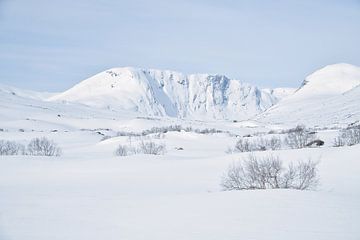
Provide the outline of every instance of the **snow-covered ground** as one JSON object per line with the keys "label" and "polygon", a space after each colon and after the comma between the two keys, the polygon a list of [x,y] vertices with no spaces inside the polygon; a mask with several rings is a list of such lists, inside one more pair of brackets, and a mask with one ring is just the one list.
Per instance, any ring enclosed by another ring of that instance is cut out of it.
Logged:
{"label": "snow-covered ground", "polygon": [[[63,154],[59,157],[44,157],[23,155],[13,156],[0,156],[0,240],[48,240],[149,239],[200,240],[204,239],[303,240],[360,239],[360,173],[360,145],[332,148],[334,138],[338,135],[340,128],[360,122],[359,95],[360,69],[345,63],[326,67],[309,76],[301,87],[294,94],[292,89],[260,89],[235,82],[220,75],[194,75],[186,76],[170,71],[118,69],[95,76],[64,93],[38,93],[0,85],[0,140],[12,140],[26,145],[33,137],[46,137],[55,141],[62,149]],[[245,136],[269,138],[275,136],[284,137],[280,131],[305,122],[325,143],[323,147],[254,152],[258,156],[273,154],[287,163],[311,159],[319,162],[320,187],[315,191],[277,190],[223,191],[220,186],[221,178],[230,164],[248,157],[248,153],[228,153],[238,139]],[[147,155],[141,154],[123,157],[115,156],[114,152],[119,144],[137,146],[143,139],[165,144],[167,150],[164,155]],[[135,135],[155,127],[165,127],[180,125],[182,130],[143,136],[117,136],[129,134]],[[241,116],[250,116],[259,113],[256,117],[241,121]],[[134,81],[129,86],[127,81]]]}
{"label": "snow-covered ground", "polygon": [[[227,154],[226,149],[236,141],[235,137],[224,134],[200,134],[188,132],[168,132],[161,138],[152,140],[166,143],[167,151],[165,155],[156,156],[148,155],[137,155],[125,157],[117,157],[112,154],[119,143],[129,143],[129,137],[117,137],[102,141],[100,135],[93,132],[84,131],[54,132],[0,132],[1,138],[27,142],[31,137],[46,136],[55,140],[63,149],[63,157],[0,156],[0,237],[5,240],[52,239],[214,239],[359,239],[360,203],[359,146],[335,148],[329,146],[309,149],[273,151],[272,154],[278,156],[286,162],[309,159],[320,160],[319,171],[321,186],[317,191],[280,190],[221,191],[220,184],[221,176],[231,162],[247,157],[247,153]],[[334,130],[321,133],[322,139],[333,139]],[[260,156],[270,152],[256,152]],[[140,139],[132,138],[133,144]],[[181,146],[184,150],[175,150]]]}

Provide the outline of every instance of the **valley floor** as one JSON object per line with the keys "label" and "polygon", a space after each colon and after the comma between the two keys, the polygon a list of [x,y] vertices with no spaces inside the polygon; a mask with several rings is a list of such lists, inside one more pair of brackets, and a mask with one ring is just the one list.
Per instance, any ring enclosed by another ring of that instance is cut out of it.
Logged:
{"label": "valley floor", "polygon": [[[247,157],[246,153],[226,154],[226,149],[234,144],[235,139],[224,134],[201,134],[182,132],[168,132],[160,139],[153,141],[166,142],[167,154],[159,156],[141,155],[117,157],[113,154],[117,144],[129,141],[128,137],[117,137],[100,142],[101,136],[92,132],[75,131],[51,133],[1,133],[1,138],[26,139],[36,136],[46,136],[57,141],[65,153],[60,157],[9,156],[0,156],[0,240],[56,240],[140,239],[173,240],[223,239],[286,240],[291,239],[336,240],[340,239],[355,240],[360,238],[360,173],[360,146],[334,148],[329,146],[309,149],[273,151],[272,154],[278,156],[286,162],[304,160],[310,157],[315,160],[320,159],[319,170],[321,185],[317,191],[279,190],[221,191],[220,184],[222,174],[232,162]],[[269,155],[268,151],[254,153],[258,155]],[[184,150],[175,150],[181,146]]]}

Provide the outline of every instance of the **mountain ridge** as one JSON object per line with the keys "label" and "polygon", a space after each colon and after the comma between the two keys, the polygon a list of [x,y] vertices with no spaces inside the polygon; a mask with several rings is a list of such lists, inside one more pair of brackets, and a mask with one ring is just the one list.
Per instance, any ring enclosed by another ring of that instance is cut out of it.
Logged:
{"label": "mountain ridge", "polygon": [[127,67],[123,68],[112,68],[95,75],[79,83],[68,90],[48,99],[51,101],[65,101],[82,103],[90,106],[114,109],[123,109],[133,111],[152,116],[166,116],[183,118],[228,119],[248,119],[262,112],[276,103],[285,95],[292,91],[288,89],[281,94],[281,87],[274,91],[259,88],[243,82],[218,74],[213,75],[209,74],[184,74],[179,72],[168,70],[146,69]]}
{"label": "mountain ridge", "polygon": [[114,68],[100,73],[88,79],[61,93],[44,93],[20,89],[0,84],[0,114],[5,119],[17,119],[23,121],[30,119],[46,120],[42,118],[46,115],[57,122],[63,120],[57,116],[65,115],[82,119],[82,114],[86,118],[98,118],[102,115],[109,119],[145,117],[172,118],[206,121],[221,120],[240,121],[249,120],[261,125],[276,124],[293,126],[300,123],[312,126],[324,126],[340,124],[350,124],[360,120],[360,67],[347,64],[337,64],[327,66],[309,75],[298,89],[286,88],[262,89],[227,77],[223,75],[199,74],[188,75],[173,71],[149,70],[130,68]]}

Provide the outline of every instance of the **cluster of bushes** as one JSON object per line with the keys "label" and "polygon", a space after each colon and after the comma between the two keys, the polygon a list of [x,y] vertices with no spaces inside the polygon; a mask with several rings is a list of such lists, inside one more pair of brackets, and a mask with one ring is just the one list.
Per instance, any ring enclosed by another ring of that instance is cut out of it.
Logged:
{"label": "cluster of bushes", "polygon": [[239,139],[235,145],[234,150],[236,152],[249,152],[258,151],[275,150],[279,150],[284,147],[288,148],[297,149],[314,146],[320,146],[324,144],[324,142],[320,140],[316,140],[316,133],[308,130],[302,126],[298,126],[293,129],[287,130],[287,135],[282,139],[279,137],[274,136],[270,138],[258,137],[250,140],[249,138],[243,138]]}
{"label": "cluster of bushes", "polygon": [[235,145],[234,151],[239,152],[244,152],[261,151],[265,151],[270,149],[273,150],[277,150],[281,149],[282,143],[281,144],[281,139],[278,137],[272,137],[271,139],[259,138],[255,140],[250,141],[250,140],[246,138],[242,138],[237,141]]}
{"label": "cluster of bushes", "polygon": [[314,189],[318,186],[319,180],[317,174],[317,163],[310,160],[303,162],[299,162],[296,164],[290,163],[289,165],[285,166],[279,158],[271,155],[260,158],[250,155],[248,158],[230,165],[228,169],[223,176],[221,183],[222,190],[239,190],[262,189],[280,189],[278,188],[288,189],[309,190]]}
{"label": "cluster of bushes", "polygon": [[116,157],[117,156],[126,156],[138,154],[144,154],[161,155],[165,153],[166,152],[166,148],[165,144],[158,144],[154,142],[150,141],[144,142],[143,140],[138,146],[134,147],[130,145],[119,145],[115,152]]}
{"label": "cluster of bushes", "polygon": [[314,141],[316,137],[316,133],[308,130],[304,126],[300,125],[288,132],[287,136],[285,137],[284,141],[287,146],[291,148],[296,149],[304,148],[310,146],[313,141]]}
{"label": "cluster of bushes", "polygon": [[190,127],[184,127],[180,125],[169,125],[171,126],[159,127],[154,127],[148,130],[144,130],[141,134],[143,136],[145,136],[151,134],[158,133],[177,132],[183,131],[188,132],[194,132],[200,134],[207,134],[224,133],[224,131],[218,129],[212,128],[199,129]]}
{"label": "cluster of bushes", "polygon": [[[220,129],[210,128],[200,129],[189,127],[184,127],[180,125],[169,125],[171,126],[155,127],[143,131],[141,132],[136,132],[118,131],[115,135],[116,137],[120,136],[135,137],[144,137],[153,134],[163,134],[169,132],[178,132],[183,131],[188,132],[192,132],[200,134],[209,134],[222,133],[226,133],[230,134],[230,132],[226,131],[218,130]],[[104,136],[101,141],[103,141],[113,137],[109,136]]]}
{"label": "cluster of bushes", "polygon": [[14,141],[10,141],[0,140],[0,155],[22,155],[45,156],[60,156],[61,154],[61,148],[59,148],[55,142],[44,137],[42,138],[35,138],[31,140],[27,146],[23,144]]}
{"label": "cluster of bushes", "polygon": [[360,128],[356,127],[352,128],[349,128],[342,130],[338,136],[334,139],[334,145],[335,147],[346,146],[344,145],[350,146],[358,144],[360,144]]}
{"label": "cluster of bushes", "polygon": [[0,155],[16,155],[25,154],[25,146],[22,144],[18,143],[14,141],[12,141],[0,140]]}

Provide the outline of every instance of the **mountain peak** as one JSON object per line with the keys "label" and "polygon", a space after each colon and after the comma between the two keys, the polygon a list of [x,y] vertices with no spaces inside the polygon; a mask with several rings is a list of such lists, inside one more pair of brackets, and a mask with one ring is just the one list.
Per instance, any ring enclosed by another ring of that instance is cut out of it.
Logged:
{"label": "mountain peak", "polygon": [[316,71],[307,77],[306,78],[302,85],[298,90],[299,93],[306,94],[319,94],[324,95],[341,94],[352,89],[360,84],[360,67],[355,66],[350,64],[343,63],[339,63],[326,66]]}
{"label": "mountain peak", "polygon": [[199,119],[247,119],[261,112],[270,107],[279,100],[279,96],[275,96],[271,91],[265,91],[258,88],[227,77],[219,74],[214,75],[206,74],[193,74],[187,75],[179,72],[167,70],[147,69],[128,67],[122,67],[120,68],[112,68],[100,73],[81,82],[68,90],[49,99],[51,101],[57,100],[82,103],[91,106],[116,110],[129,110],[141,114],[153,116],[164,116]]}
{"label": "mountain peak", "polygon": [[310,126],[325,125],[344,123],[350,123],[358,120],[360,116],[358,101],[360,98],[360,68],[349,64],[342,64],[329,65],[316,71],[307,77],[302,86],[293,94],[266,111],[266,112],[257,117],[258,120],[278,123],[285,122],[295,124],[303,123]]}

